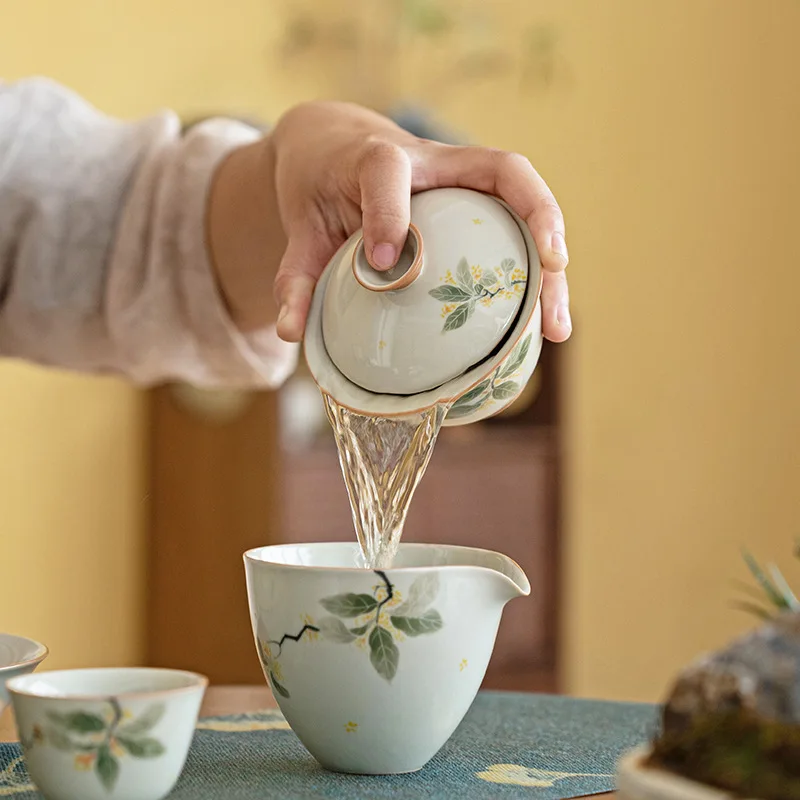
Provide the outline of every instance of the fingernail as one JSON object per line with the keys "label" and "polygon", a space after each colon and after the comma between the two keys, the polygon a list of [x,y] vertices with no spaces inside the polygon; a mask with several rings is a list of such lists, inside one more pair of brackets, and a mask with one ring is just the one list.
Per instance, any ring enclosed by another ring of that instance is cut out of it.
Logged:
{"label": "fingernail", "polygon": [[387,243],[375,245],[372,252],[372,262],[375,267],[386,269],[393,267],[396,262],[397,256],[395,247]]}
{"label": "fingernail", "polygon": [[279,314],[277,319],[277,323],[280,324],[283,322],[288,315],[289,309],[287,305],[282,305],[280,309]]}
{"label": "fingernail", "polygon": [[557,232],[552,235],[551,242],[551,251],[565,261],[568,261],[568,252],[564,236],[559,232]]}
{"label": "fingernail", "polygon": [[568,330],[571,330],[572,326],[570,311],[568,305],[561,305],[557,308],[556,321],[558,325]]}

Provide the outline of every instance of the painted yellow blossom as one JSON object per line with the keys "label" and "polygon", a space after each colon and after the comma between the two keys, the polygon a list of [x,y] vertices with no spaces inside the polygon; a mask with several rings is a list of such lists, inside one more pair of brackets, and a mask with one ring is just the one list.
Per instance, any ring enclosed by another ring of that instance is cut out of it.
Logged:
{"label": "painted yellow blossom", "polygon": [[463,671],[467,668],[468,664],[468,660],[465,658],[460,662],[459,667],[459,671]]}
{"label": "painted yellow blossom", "polygon": [[378,349],[381,350],[385,349],[387,345],[386,341],[381,339],[378,343]]}
{"label": "painted yellow blossom", "polygon": [[483,222],[483,220],[479,218],[473,218],[472,220],[473,224],[478,225],[482,224]]}
{"label": "painted yellow blossom", "polygon": [[116,739],[117,738],[112,738],[110,742],[110,749],[112,754],[118,757],[124,756],[126,752],[120,745]]}
{"label": "painted yellow blossom", "polygon": [[80,753],[75,756],[74,763],[76,770],[85,771],[91,770],[93,766],[96,757],[96,753]]}
{"label": "painted yellow blossom", "polygon": [[447,270],[445,274],[444,283],[452,285],[456,285],[456,282],[451,270]]}
{"label": "painted yellow blossom", "polygon": [[345,729],[347,733],[352,733],[356,732],[358,727],[358,723],[352,721],[348,721],[345,725]]}
{"label": "painted yellow blossom", "polygon": [[[376,599],[380,604],[385,602],[389,593],[386,588],[382,583],[378,585],[373,586],[373,593]],[[403,599],[401,592],[393,588],[392,599],[385,603],[384,608],[387,609],[394,607],[402,603]],[[369,612],[361,617],[366,621],[372,618],[373,612]]]}
{"label": "painted yellow blossom", "polygon": [[[307,636],[310,641],[315,641],[319,639],[319,634],[317,630],[307,629]],[[316,627],[315,623],[312,617],[305,613],[302,617],[303,624]]]}
{"label": "painted yellow blossom", "polygon": [[273,660],[271,663],[271,668],[274,675],[276,679],[280,682],[284,682],[284,676],[282,671],[282,667],[279,660]]}

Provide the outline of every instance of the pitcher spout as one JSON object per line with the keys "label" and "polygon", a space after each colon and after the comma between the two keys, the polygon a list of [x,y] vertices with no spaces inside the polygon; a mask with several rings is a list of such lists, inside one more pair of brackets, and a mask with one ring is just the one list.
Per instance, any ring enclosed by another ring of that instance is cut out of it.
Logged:
{"label": "pitcher spout", "polygon": [[515,598],[529,595],[531,590],[529,580],[520,566],[509,557],[499,553],[485,551],[485,556],[481,565],[491,572],[492,583],[503,605]]}

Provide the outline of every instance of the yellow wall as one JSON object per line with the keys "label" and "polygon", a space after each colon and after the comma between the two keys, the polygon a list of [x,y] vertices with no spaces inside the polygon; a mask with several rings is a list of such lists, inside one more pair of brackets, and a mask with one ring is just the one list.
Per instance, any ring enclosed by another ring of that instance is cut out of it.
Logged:
{"label": "yellow wall", "polygon": [[52,654],[46,666],[60,667],[135,663],[140,658],[142,590],[142,523],[145,504],[142,475],[142,420],[140,399],[135,392],[116,382],[49,373],[28,367],[6,364],[0,366],[0,508],[2,512],[0,596],[0,630],[31,636],[49,645]]}
{"label": "yellow wall", "polygon": [[[576,336],[569,350],[566,576],[562,608],[568,688],[579,693],[653,700],[684,661],[747,626],[748,620],[729,609],[730,577],[744,577],[737,550],[742,542],[784,564],[797,526],[792,494],[799,480],[800,328],[793,312],[800,286],[800,247],[793,233],[799,210],[800,62],[795,40],[800,21],[797,0],[678,0],[659,4],[634,0],[568,0],[558,3],[496,2],[509,42],[520,30],[520,18],[550,20],[560,29],[562,69],[555,87],[520,96],[513,80],[475,82],[426,100],[473,139],[526,152],[552,183],[568,215]],[[0,505],[4,510],[3,563],[25,571],[34,592],[0,580],[0,626],[29,632],[55,645],[52,664],[136,660],[139,654],[141,523],[141,411],[137,395],[115,383],[45,375],[5,365],[0,372],[3,454]],[[291,89],[269,49],[278,29],[277,0],[195,0],[0,1],[0,72],[11,77],[31,72],[48,73],[72,85],[108,111],[131,116],[168,104],[190,114],[220,109],[273,115],[293,101],[322,92],[356,98],[362,88],[350,81],[331,86],[331,71],[308,65]],[[431,70],[448,56],[405,60],[394,78],[397,87],[429,87]]]}
{"label": "yellow wall", "polygon": [[800,333],[795,299],[800,291],[800,248],[796,234],[800,203],[800,57],[796,45],[800,7],[794,0],[691,0],[655,4],[632,1],[582,4],[581,14],[571,19],[574,63],[585,63],[571,106],[562,119],[567,137],[552,136],[547,144],[572,219],[576,314],[581,331],[572,350],[568,489],[568,580],[564,615],[569,683],[576,691],[646,700],[660,695],[675,670],[702,649],[717,645],[752,623],[728,607],[733,576],[745,577],[738,551],[741,543],[782,563],[799,587],[800,571],[788,559],[798,526],[797,487],[800,483]]}

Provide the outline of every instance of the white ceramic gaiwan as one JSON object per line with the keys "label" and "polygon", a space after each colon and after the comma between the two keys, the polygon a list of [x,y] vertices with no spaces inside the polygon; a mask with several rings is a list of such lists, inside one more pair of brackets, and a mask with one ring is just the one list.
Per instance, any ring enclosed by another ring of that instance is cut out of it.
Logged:
{"label": "white ceramic gaiwan", "polygon": [[534,371],[542,346],[540,294],[542,277],[539,257],[527,226],[501,200],[467,189],[436,189],[414,195],[411,200],[411,227],[399,264],[386,273],[373,269],[367,259],[361,232],[354,234],[332,258],[316,287],[305,334],[305,353],[309,368],[321,391],[349,409],[369,415],[392,417],[417,413],[439,403],[452,404],[444,425],[458,425],[478,421],[500,412],[517,398]]}
{"label": "white ceramic gaiwan", "polygon": [[35,784],[48,800],[161,800],[172,790],[183,768],[193,736],[207,681],[204,676],[179,670],[135,668],[109,668],[54,671],[21,676],[9,681],[8,685],[28,770]]}
{"label": "white ceramic gaiwan", "polygon": [[252,626],[261,663],[279,706],[296,735],[322,766],[335,771],[363,774],[393,774],[420,770],[444,745],[466,714],[480,687],[491,656],[503,608],[510,599],[530,593],[528,580],[518,565],[504,555],[475,548],[401,543],[392,569],[371,571],[358,567],[358,546],[354,542],[266,546],[244,554]]}
{"label": "white ceramic gaiwan", "polygon": [[8,695],[5,682],[15,677],[33,672],[48,655],[48,649],[40,643],[30,639],[10,634],[0,633],[0,715],[8,705]]}

